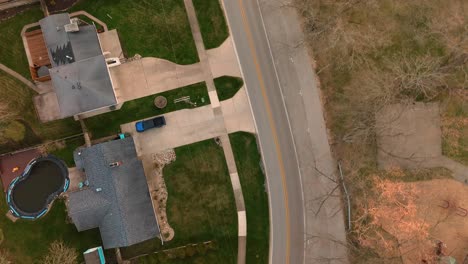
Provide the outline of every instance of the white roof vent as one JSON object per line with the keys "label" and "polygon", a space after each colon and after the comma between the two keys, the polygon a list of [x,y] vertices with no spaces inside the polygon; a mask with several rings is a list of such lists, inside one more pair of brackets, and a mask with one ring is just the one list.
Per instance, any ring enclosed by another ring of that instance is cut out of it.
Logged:
{"label": "white roof vent", "polygon": [[75,32],[79,31],[79,29],[78,22],[79,21],[71,19],[73,20],[70,20],[70,24],[68,24],[64,25],[65,31],[68,32]]}
{"label": "white roof vent", "polygon": [[79,20],[80,22],[79,18],[75,17],[70,19],[70,23],[72,23],[79,24]]}

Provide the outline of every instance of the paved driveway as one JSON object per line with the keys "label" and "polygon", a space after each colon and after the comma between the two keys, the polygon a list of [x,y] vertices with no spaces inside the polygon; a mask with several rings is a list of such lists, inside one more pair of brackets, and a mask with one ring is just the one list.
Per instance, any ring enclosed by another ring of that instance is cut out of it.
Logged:
{"label": "paved driveway", "polygon": [[221,102],[221,106],[224,116],[215,116],[214,112],[211,105],[190,109],[180,110],[165,114],[166,121],[167,125],[161,128],[153,129],[140,133],[136,132],[135,127],[135,122],[124,124],[121,127],[122,132],[132,134],[134,138],[138,156],[156,153],[166,149],[173,148],[216,137],[226,133],[231,133],[239,131],[244,131],[254,133],[255,129],[245,90],[242,88],[233,98]]}
{"label": "paved driveway", "polygon": [[[149,57],[135,60],[109,69],[119,102],[123,102],[166,91],[205,81],[201,64],[197,63],[189,65],[179,65],[169,61],[157,58]],[[225,75],[240,76],[240,71],[237,65],[237,61],[231,39],[229,37],[220,47],[207,51],[211,68],[215,78]]]}
{"label": "paved driveway", "polygon": [[161,128],[153,129],[140,133],[135,132],[135,122],[127,124],[121,126],[123,132],[131,133],[134,138],[138,155],[141,156],[148,154],[156,153],[166,149],[186,145],[195,142],[200,141],[218,136],[225,132],[223,119],[215,118],[210,106],[198,107],[200,108],[182,110],[170,113],[165,115],[167,125]]}
{"label": "paved driveway", "polygon": [[169,61],[161,59],[148,57],[136,60],[114,67],[110,68],[111,75],[119,102],[127,101],[162,92],[184,86],[203,81],[203,76],[201,68],[199,64],[185,65],[178,65]]}

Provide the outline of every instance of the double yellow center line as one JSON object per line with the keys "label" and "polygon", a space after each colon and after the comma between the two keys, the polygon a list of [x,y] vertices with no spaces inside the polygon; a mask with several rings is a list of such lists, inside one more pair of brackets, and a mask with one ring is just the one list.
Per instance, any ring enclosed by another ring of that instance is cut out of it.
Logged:
{"label": "double yellow center line", "polygon": [[[263,100],[265,104],[270,128],[271,129],[275,146],[279,165],[280,169],[280,173],[282,180],[282,186],[284,198],[286,219],[286,258],[285,263],[289,264],[290,260],[290,215],[288,203],[288,195],[286,179],[286,175],[284,167],[283,159],[281,151],[279,144],[278,137],[276,130],[276,126],[273,117],[270,103],[267,97],[266,89],[262,72],[259,63],[258,58],[253,39],[252,33],[250,29],[248,19],[245,12],[245,9],[243,0],[238,0],[238,2],[242,16],[242,18],[244,29],[247,34],[247,37],[252,56],[255,66],[257,77],[259,81]],[[248,0],[251,1],[256,1],[254,0]]]}

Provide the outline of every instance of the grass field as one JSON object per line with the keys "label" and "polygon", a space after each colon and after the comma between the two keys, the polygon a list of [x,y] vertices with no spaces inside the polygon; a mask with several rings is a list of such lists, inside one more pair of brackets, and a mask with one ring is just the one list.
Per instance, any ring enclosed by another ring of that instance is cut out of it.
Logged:
{"label": "grass field", "polygon": [[73,11],[84,10],[95,16],[108,25],[109,29],[117,29],[124,50],[129,57],[138,54],[144,57],[156,57],[166,59],[179,64],[191,64],[199,61],[184,5],[183,0],[164,1],[160,0],[134,1],[92,0],[82,0],[72,8],[71,12]]}
{"label": "grass field", "polygon": [[222,76],[215,79],[214,78],[214,82],[219,100],[221,101],[232,98],[243,85],[243,81],[242,79],[238,77],[226,76]]}
{"label": "grass field", "polygon": [[[175,99],[185,96],[190,96],[192,102],[197,104],[196,108],[210,103],[207,90],[205,83],[199,83],[176,89],[130,101],[124,103],[123,107],[119,110],[92,117],[85,120],[85,124],[91,133],[94,139],[119,133],[120,131],[120,125],[137,120],[146,118],[177,110],[196,107],[184,102],[174,103],[174,99]],[[167,101],[167,106],[163,109],[157,109],[153,104],[154,98],[159,95],[166,97]]]}
{"label": "grass field", "polygon": [[85,143],[84,138],[83,136],[80,136],[72,138],[65,140],[64,140],[63,144],[65,145],[58,147],[51,151],[49,151],[49,153],[58,157],[64,161],[67,165],[69,167],[74,167],[75,163],[73,157],[73,152],[79,147],[84,145]]}
{"label": "grass field", "polygon": [[205,48],[210,49],[218,47],[224,42],[229,35],[228,29],[222,8],[221,9],[220,1],[214,0],[193,0],[193,2],[196,12]]}
{"label": "grass field", "polygon": [[[36,221],[19,220],[15,223],[11,222],[4,214],[0,215],[0,227],[4,235],[4,239],[0,246],[0,250],[5,250],[11,258],[12,263],[25,264],[38,263],[42,257],[46,254],[50,243],[56,240],[63,240],[67,245],[76,249],[79,257],[79,261],[83,261],[82,252],[88,249],[102,244],[98,229],[81,232],[77,232],[76,227],[72,224],[67,222],[67,218],[65,205],[63,200],[58,200],[54,202],[51,210],[42,218]],[[0,198],[0,211],[7,212],[7,206],[4,194]]]}
{"label": "grass field", "polygon": [[0,147],[2,153],[38,144],[48,140],[58,139],[81,133],[81,129],[78,123],[71,118],[45,123],[41,123],[36,114],[32,99],[35,94],[31,89],[4,72],[0,70],[0,82],[1,86],[0,93],[0,102],[6,104],[14,116],[13,120],[8,122],[0,122],[0,136],[3,143]]}
{"label": "grass field", "polygon": [[261,159],[254,135],[246,132],[238,132],[229,135],[235,158],[246,207],[247,217],[247,244],[246,263],[264,264],[268,263],[269,249],[269,220],[268,197],[266,191],[266,184],[265,177],[260,167]]}
{"label": "grass field", "polygon": [[468,166],[468,101],[464,100],[464,98],[455,95],[448,98],[441,104],[442,112],[442,147],[443,154],[463,164]]}
{"label": "grass field", "polygon": [[27,24],[38,22],[43,16],[42,12],[38,7],[26,11],[0,23],[0,62],[10,68],[24,76],[25,78],[32,79],[29,71],[27,59],[21,36],[20,34],[23,27]]}
{"label": "grass field", "polygon": [[[172,259],[165,258],[163,263],[236,263],[237,249],[237,217],[233,192],[222,148],[212,139],[177,148],[176,149],[176,161],[164,168],[163,172],[168,192],[167,214],[169,223],[176,233],[173,240],[161,246],[160,240],[157,239],[127,248],[122,249],[123,257],[127,258],[146,253],[173,248],[191,243],[197,243],[207,241],[213,241],[217,246],[203,254],[196,254],[192,256],[182,253],[179,257]],[[139,258],[138,263],[160,263],[161,259],[155,255]]]}

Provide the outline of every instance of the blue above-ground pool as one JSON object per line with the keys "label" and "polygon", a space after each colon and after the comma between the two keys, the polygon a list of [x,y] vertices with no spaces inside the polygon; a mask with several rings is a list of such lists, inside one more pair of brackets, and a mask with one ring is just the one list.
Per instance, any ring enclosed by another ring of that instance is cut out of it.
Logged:
{"label": "blue above-ground pool", "polygon": [[68,168],[63,161],[52,155],[48,155],[34,159],[28,164],[22,174],[13,180],[10,184],[7,193],[7,201],[11,211],[16,217],[34,220],[44,215],[47,211],[50,203],[63,192],[67,190],[69,186]]}

